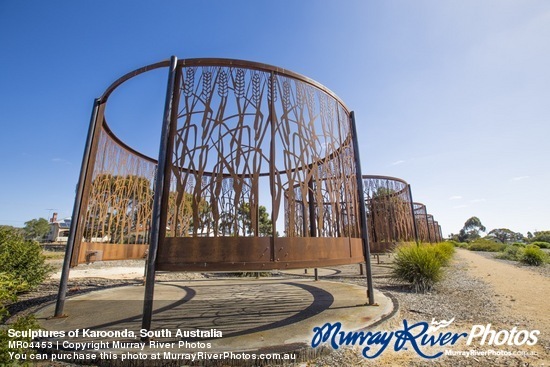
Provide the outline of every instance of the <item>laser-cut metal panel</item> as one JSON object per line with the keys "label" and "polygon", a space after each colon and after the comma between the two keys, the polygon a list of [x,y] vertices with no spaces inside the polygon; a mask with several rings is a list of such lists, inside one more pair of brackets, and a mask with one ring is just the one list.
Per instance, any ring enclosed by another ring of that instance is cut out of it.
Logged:
{"label": "laser-cut metal panel", "polygon": [[[236,60],[214,59],[189,59],[178,61],[174,102],[177,115],[170,116],[169,153],[162,207],[157,270],[184,270],[206,266],[209,270],[280,268],[344,264],[364,261],[360,239],[359,206],[362,201],[357,198],[356,171],[349,110],[332,92],[314,81],[295,73],[268,65]],[[103,114],[110,94],[125,81],[149,70],[169,66],[166,61],[128,73],[110,86],[100,100],[100,125],[93,141],[84,191],[82,218],[79,228],[83,245],[77,237],[72,265],[86,260],[83,251],[101,251],[105,260],[141,256],[148,241],[156,162],[127,146],[110,131]],[[302,242],[291,238],[311,238]]]}
{"label": "laser-cut metal panel", "polygon": [[398,178],[382,176],[363,175],[365,201],[367,209],[367,215],[369,231],[369,236],[372,252],[385,252],[390,250],[399,242],[415,241],[414,224],[412,214],[409,187],[405,181]]}
{"label": "laser-cut metal panel", "polygon": [[[103,255],[102,260],[115,260],[129,258],[142,258],[146,249],[143,245],[149,242],[149,228],[151,216],[153,195],[153,181],[156,163],[128,147],[114,136],[105,122],[101,126],[98,140],[92,175],[88,187],[88,193],[80,231],[82,236],[77,243],[77,251],[73,259],[73,265],[90,261],[85,252],[101,251]],[[125,248],[118,247],[123,244]]]}
{"label": "laser-cut metal panel", "polygon": [[429,234],[427,221],[426,217],[427,213],[426,208],[424,204],[415,202],[413,205],[414,209],[414,213],[418,234],[418,238],[420,242],[429,242]]}
{"label": "laser-cut metal panel", "polygon": [[[169,215],[166,222],[166,236],[174,238],[166,243],[168,247],[186,247],[195,254],[196,241],[186,241],[184,237],[228,237],[235,238],[272,236],[269,262],[281,261],[277,253],[287,253],[293,260],[310,258],[310,254],[295,241],[276,240],[280,222],[285,231],[278,236],[293,237],[359,237],[358,203],[354,181],[355,169],[348,110],[334,95],[323,87],[297,74],[256,63],[215,60],[184,60],[179,66],[181,70],[177,124],[172,135],[173,149],[171,164]],[[172,270],[175,265],[167,256],[175,250],[159,247],[158,269],[169,263]],[[331,242],[338,246],[348,243],[346,252],[360,262],[358,251],[350,251],[349,242]],[[188,211],[193,217],[185,223],[180,217]],[[268,221],[262,220],[262,211],[270,213]],[[203,257],[194,261],[208,263],[208,259]],[[202,241],[200,246],[209,246],[208,242]],[[188,258],[187,266],[193,265]]]}
{"label": "laser-cut metal panel", "polygon": [[430,242],[440,242],[441,240],[439,226],[438,222],[434,219],[433,215],[429,214],[427,214],[427,219],[429,228],[430,238]]}

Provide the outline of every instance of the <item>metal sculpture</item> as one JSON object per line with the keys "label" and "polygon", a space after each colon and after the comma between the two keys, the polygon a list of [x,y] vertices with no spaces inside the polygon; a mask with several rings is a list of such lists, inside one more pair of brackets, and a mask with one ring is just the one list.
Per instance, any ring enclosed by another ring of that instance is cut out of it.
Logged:
{"label": "metal sculpture", "polygon": [[413,213],[412,200],[412,196],[410,188],[406,181],[398,178],[386,176],[363,175],[364,187],[364,196],[367,209],[367,213],[370,245],[370,249],[372,253],[380,253],[390,251],[400,242],[417,241],[417,237]]}
{"label": "metal sculpture", "polygon": [[438,242],[441,240],[441,235],[439,226],[434,220],[432,215],[427,213],[426,207],[424,204],[415,202],[413,203],[415,219],[416,224],[418,232],[418,238],[420,242],[425,242],[429,243]]}
{"label": "metal sculpture", "polygon": [[[369,304],[374,304],[360,162],[353,114],[334,93],[311,79],[284,69],[247,61],[220,59],[175,59],[150,65],[125,75],[110,86],[94,105],[73,216],[72,236],[69,240],[56,311],[58,317],[62,312],[69,267],[100,257],[104,260],[143,257],[148,248],[148,262],[144,312],[144,328],[150,328],[155,271],[246,270],[286,269],[367,262]],[[169,71],[166,98],[158,160],[147,157],[126,145],[112,133],[106,122],[105,106],[111,93],[124,82],[147,71],[166,67]]]}

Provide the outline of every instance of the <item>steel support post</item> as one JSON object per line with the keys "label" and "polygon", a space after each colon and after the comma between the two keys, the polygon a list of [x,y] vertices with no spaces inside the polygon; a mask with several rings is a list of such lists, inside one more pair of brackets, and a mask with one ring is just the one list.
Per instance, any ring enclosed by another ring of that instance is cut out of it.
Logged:
{"label": "steel support post", "polygon": [[317,237],[317,233],[315,205],[315,199],[313,181],[313,177],[311,177],[308,182],[308,205],[310,230],[309,233],[310,237]]}
{"label": "steel support post", "polygon": [[370,250],[368,234],[367,219],[365,204],[364,192],[360,158],[355,117],[353,110],[350,114],[351,130],[356,169],[357,193],[357,202],[359,206],[360,223],[362,240],[363,252],[366,264],[367,278],[367,287],[368,305],[375,305],[373,284],[372,283],[372,272],[370,254]]}
{"label": "steel support post", "polygon": [[409,183],[408,186],[408,187],[410,202],[412,217],[413,226],[415,239],[416,244],[419,245],[418,231],[417,227],[415,214],[414,211],[414,205],[411,187]]}
{"label": "steel support post", "polygon": [[275,165],[276,149],[275,143],[276,135],[276,122],[274,98],[275,86],[274,87],[275,75],[273,71],[270,73],[268,98],[269,108],[270,140],[269,166],[270,166],[269,178],[270,182],[271,206],[272,234],[270,238],[270,243],[271,261],[278,262],[280,258],[277,258],[275,247],[275,241],[277,231],[276,224],[278,217],[278,209],[275,197],[276,197],[276,187],[275,183],[277,172],[276,163]]}
{"label": "steel support post", "polygon": [[430,222],[428,220],[428,209],[426,209],[426,216],[425,214],[426,220],[426,227],[428,230],[428,242],[429,240],[431,244],[432,242],[432,235],[430,229]]}
{"label": "steel support post", "polygon": [[162,126],[157,168],[155,181],[153,207],[151,225],[151,237],[148,256],[142,322],[142,329],[150,330],[152,317],[154,292],[155,274],[156,259],[160,237],[162,231],[160,227],[162,211],[162,206],[165,184],[165,174],[169,152],[168,153],[170,126],[173,114],[172,110],[178,106],[173,106],[175,81],[176,77],[177,57],[172,55],[170,65]]}
{"label": "steel support post", "polygon": [[57,299],[54,317],[62,317],[66,298],[68,280],[70,269],[70,265],[73,254],[76,233],[80,222],[81,202],[82,202],[84,187],[87,175],[90,156],[96,132],[98,112],[100,104],[100,99],[95,99],[93,106],[87,138],[82,161],[81,169],[74,202],[68,241],[67,242]]}

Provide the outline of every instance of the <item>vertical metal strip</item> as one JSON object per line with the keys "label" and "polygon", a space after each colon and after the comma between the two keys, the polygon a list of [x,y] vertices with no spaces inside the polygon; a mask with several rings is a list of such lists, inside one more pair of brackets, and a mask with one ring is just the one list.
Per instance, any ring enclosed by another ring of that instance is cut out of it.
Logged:
{"label": "vertical metal strip", "polygon": [[411,187],[410,184],[407,184],[409,193],[410,203],[412,217],[413,225],[415,240],[416,244],[419,245],[418,231],[417,227],[415,214],[414,211],[414,205]]}
{"label": "vertical metal strip", "polygon": [[350,114],[351,129],[356,170],[357,192],[357,202],[359,206],[360,220],[363,250],[366,265],[367,275],[367,287],[368,305],[375,305],[374,292],[372,281],[372,271],[370,257],[370,248],[368,234],[367,220],[365,204],[364,192],[360,158],[356,124],[353,110]]}
{"label": "vertical metal strip", "polygon": [[172,107],[172,112],[171,116],[166,153],[167,160],[165,165],[164,176],[165,177],[163,189],[163,196],[161,204],[162,209],[160,214],[159,243],[162,243],[166,237],[166,230],[168,226],[169,199],[171,183],[173,164],[172,158],[173,154],[175,138],[177,131],[177,121],[180,96],[180,89],[182,73],[182,68],[177,66],[174,84]]}
{"label": "vertical metal strip", "polygon": [[168,149],[169,142],[170,124],[172,119],[175,81],[177,62],[177,56],[172,56],[169,70],[167,88],[159,151],[158,161],[154,189],[154,197],[151,224],[151,239],[149,248],[143,310],[142,325],[142,329],[150,330],[152,317],[154,290],[156,259],[160,236],[162,232],[160,227],[161,221],[162,204],[163,200],[165,183],[166,163],[169,154]]}
{"label": "vertical metal strip", "polygon": [[315,204],[314,186],[313,183],[313,174],[308,181],[308,201],[309,223],[309,237],[317,237],[316,213]]}
{"label": "vertical metal strip", "polygon": [[272,201],[271,215],[272,225],[272,233],[270,241],[271,247],[270,251],[271,255],[271,261],[277,262],[275,247],[276,227],[275,209],[276,205],[275,201],[277,196],[276,193],[276,187],[275,176],[277,170],[275,164],[275,150],[276,128],[274,100],[274,81],[275,75],[273,71],[269,74],[270,76],[268,88],[270,93],[268,93],[269,115],[269,121],[271,129],[270,134],[271,134],[270,147],[270,189]]}
{"label": "vertical metal strip", "polygon": [[392,194],[396,192],[395,191],[391,191],[389,181],[388,179],[385,179],[386,183],[386,187],[389,207],[389,224],[390,222],[389,232],[391,237],[389,242],[397,241],[397,222],[395,218],[394,207],[394,203],[392,203]]}
{"label": "vertical metal strip", "polygon": [[93,106],[87,138],[83,156],[80,174],[76,192],[68,240],[65,253],[64,260],[60,282],[54,317],[62,317],[66,298],[68,280],[73,252],[75,244],[76,234],[80,224],[81,211],[82,207],[83,194],[86,185],[90,185],[89,179],[91,175],[89,174],[90,162],[90,157],[93,145],[97,144],[96,133],[101,124],[97,124],[100,102],[100,98],[94,100]]}
{"label": "vertical metal strip", "polygon": [[428,241],[430,243],[432,243],[430,228],[430,224],[428,218],[427,210],[426,208],[425,214],[425,218],[427,227],[427,231]]}

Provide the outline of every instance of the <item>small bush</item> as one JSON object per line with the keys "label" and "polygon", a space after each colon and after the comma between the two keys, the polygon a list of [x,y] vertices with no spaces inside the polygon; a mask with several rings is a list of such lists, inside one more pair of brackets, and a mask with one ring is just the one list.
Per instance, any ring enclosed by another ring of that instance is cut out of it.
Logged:
{"label": "small bush", "polygon": [[460,242],[455,240],[446,240],[445,243],[449,243],[456,247],[461,248],[467,248],[468,246],[468,244],[464,242]]}
{"label": "small bush", "polygon": [[[26,241],[17,229],[6,227],[0,227],[0,321],[4,321],[9,315],[6,305],[16,301],[18,293],[31,289],[42,282],[51,269],[45,262],[39,245],[32,241]],[[22,341],[31,342],[30,338],[10,338],[7,332],[8,327],[17,330],[38,329],[38,324],[33,316],[24,316],[18,318],[13,324],[0,326],[0,366],[15,364],[9,357],[9,352],[15,352],[19,354],[32,354],[33,350],[25,348],[8,348],[10,341]]]}
{"label": "small bush", "polygon": [[531,245],[533,245],[537,246],[542,249],[550,249],[550,243],[541,241],[536,241],[531,243]]}
{"label": "small bush", "polygon": [[[20,317],[12,324],[0,327],[0,366],[5,366],[20,365],[14,363],[16,362],[10,358],[9,352],[14,352],[17,354],[27,355],[26,361],[30,359],[28,355],[37,353],[34,350],[22,347],[17,348],[9,348],[9,341],[17,341],[30,342],[33,340],[29,337],[16,337],[10,338],[7,332],[8,327],[15,330],[22,331],[40,329],[33,314]],[[23,359],[21,365],[29,365]]]}
{"label": "small bush", "polygon": [[431,290],[434,284],[440,280],[442,275],[442,265],[433,246],[402,246],[397,249],[394,263],[393,274],[394,278],[402,280],[412,284],[416,292],[425,292]]}
{"label": "small bush", "polygon": [[51,270],[51,267],[45,264],[45,259],[42,253],[41,247],[35,242],[25,240],[21,234],[14,230],[9,228],[0,228],[0,272],[8,273],[15,279],[20,279],[22,284],[26,284],[29,288],[33,288],[41,283]]}
{"label": "small bush", "polygon": [[546,255],[538,246],[532,245],[528,245],[524,250],[520,260],[523,263],[533,266],[539,266],[545,263],[546,259]]}
{"label": "small bush", "polygon": [[521,258],[523,254],[523,246],[517,246],[515,244],[508,246],[500,253],[495,258],[510,260],[515,261],[519,261]]}
{"label": "small bush", "polygon": [[513,245],[512,246],[523,248],[527,246],[526,245],[525,243],[515,242],[511,244]]}
{"label": "small bush", "polygon": [[474,251],[479,251],[498,252],[502,251],[507,246],[503,244],[495,242],[491,240],[485,239],[478,239],[472,242],[471,242],[469,246],[468,247],[469,250]]}
{"label": "small bush", "polygon": [[447,266],[449,263],[455,251],[455,249],[452,243],[445,241],[447,242],[442,242],[432,246],[435,253],[442,266]]}

